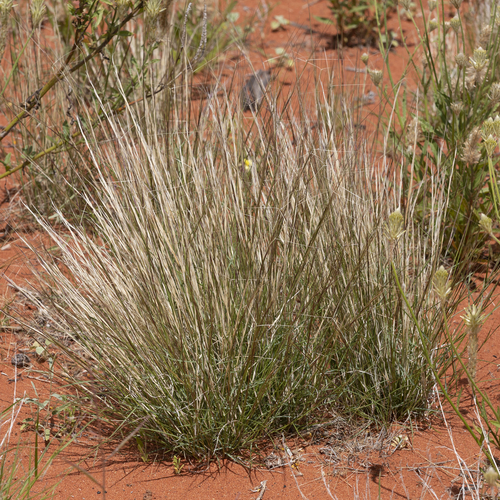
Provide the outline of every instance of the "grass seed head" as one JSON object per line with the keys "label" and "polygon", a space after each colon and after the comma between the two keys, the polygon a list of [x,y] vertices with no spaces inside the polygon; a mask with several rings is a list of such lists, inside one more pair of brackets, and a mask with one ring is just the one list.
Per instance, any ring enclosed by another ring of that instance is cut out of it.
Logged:
{"label": "grass seed head", "polygon": [[500,116],[498,115],[497,114],[495,118],[493,121],[493,127],[494,135],[497,139],[500,138]]}
{"label": "grass seed head", "polygon": [[481,310],[474,303],[465,309],[465,313],[462,317],[466,326],[468,337],[468,375],[474,380],[476,379],[477,367],[478,339],[478,334],[485,319],[485,316],[481,314]]}
{"label": "grass seed head", "polygon": [[393,212],[388,216],[387,233],[388,237],[391,241],[396,242],[404,233],[404,218],[399,208]]}
{"label": "grass seed head", "polygon": [[483,139],[485,139],[491,135],[495,135],[495,129],[494,122],[492,117],[489,117],[488,119],[483,122],[482,129],[482,135]]}
{"label": "grass seed head", "polygon": [[499,102],[500,102],[500,83],[496,82],[494,83],[493,83],[490,90],[489,97],[493,105]]}
{"label": "grass seed head", "polygon": [[460,53],[455,56],[455,61],[457,65],[457,67],[461,69],[467,67],[468,65],[468,59],[466,55],[462,53]]}
{"label": "grass seed head", "polygon": [[485,25],[481,30],[479,40],[481,48],[482,47],[488,47],[490,40],[492,32],[492,27],[489,25]]}
{"label": "grass seed head", "polygon": [[45,16],[46,12],[46,8],[44,0],[35,0],[31,3],[30,10],[32,18],[33,27],[38,27],[41,22]]}
{"label": "grass seed head", "polygon": [[428,31],[431,32],[438,28],[439,25],[437,20],[435,19],[433,19],[429,21],[428,26]]}
{"label": "grass seed head", "polygon": [[436,272],[433,280],[434,290],[437,296],[443,301],[444,301],[451,291],[451,287],[448,287],[448,282],[449,274],[447,270],[442,265]]}
{"label": "grass seed head", "polygon": [[497,482],[500,477],[496,469],[495,469],[491,466],[490,466],[487,471],[483,474],[485,482],[491,487],[495,487]]}
{"label": "grass seed head", "polygon": [[470,62],[473,67],[476,71],[479,71],[486,67],[490,60],[487,57],[487,51],[481,47],[479,47],[474,50],[473,57],[470,58]]}
{"label": "grass seed head", "polygon": [[458,33],[460,30],[461,26],[461,22],[458,16],[454,16],[450,21],[449,20],[451,28],[458,34]]}
{"label": "grass seed head", "polygon": [[479,224],[482,229],[489,234],[493,233],[492,223],[492,219],[485,215],[486,214],[481,213],[480,217]]}
{"label": "grass seed head", "polygon": [[378,87],[380,84],[381,83],[383,74],[381,70],[369,70],[369,74],[372,81],[375,86]]}
{"label": "grass seed head", "polygon": [[488,157],[491,158],[497,146],[497,142],[493,135],[489,135],[484,142],[484,144]]}
{"label": "grass seed head", "polygon": [[453,102],[450,106],[451,109],[454,114],[454,115],[458,115],[462,111],[464,107],[463,102],[459,101],[460,102]]}
{"label": "grass seed head", "polygon": [[411,8],[412,1],[410,0],[401,0],[401,4],[405,10],[406,11],[409,13]]}

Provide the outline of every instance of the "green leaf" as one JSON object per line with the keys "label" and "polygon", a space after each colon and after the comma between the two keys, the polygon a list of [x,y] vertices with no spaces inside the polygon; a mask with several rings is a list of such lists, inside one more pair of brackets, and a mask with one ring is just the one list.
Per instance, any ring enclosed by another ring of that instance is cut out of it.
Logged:
{"label": "green leaf", "polygon": [[313,16],[316,20],[321,22],[325,24],[331,25],[335,25],[336,23],[330,19],[325,17],[317,16]]}
{"label": "green leaf", "polygon": [[240,14],[237,12],[230,12],[226,17],[227,21],[228,21],[232,23],[236,22],[239,18]]}
{"label": "green leaf", "polygon": [[124,30],[117,32],[117,36],[128,37],[133,35],[133,33],[125,30]]}

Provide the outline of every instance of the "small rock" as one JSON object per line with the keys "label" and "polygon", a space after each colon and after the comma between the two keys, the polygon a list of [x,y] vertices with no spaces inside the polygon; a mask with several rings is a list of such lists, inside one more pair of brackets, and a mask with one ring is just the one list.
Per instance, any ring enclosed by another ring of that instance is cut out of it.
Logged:
{"label": "small rock", "polygon": [[251,110],[255,112],[257,111],[264,96],[266,88],[271,80],[271,70],[260,70],[255,74],[250,76],[250,77],[246,82],[241,91],[241,99],[243,111]]}
{"label": "small rock", "polygon": [[19,354],[14,355],[10,363],[18,368],[21,368],[26,367],[30,365],[30,359],[26,354],[22,353],[17,353]]}

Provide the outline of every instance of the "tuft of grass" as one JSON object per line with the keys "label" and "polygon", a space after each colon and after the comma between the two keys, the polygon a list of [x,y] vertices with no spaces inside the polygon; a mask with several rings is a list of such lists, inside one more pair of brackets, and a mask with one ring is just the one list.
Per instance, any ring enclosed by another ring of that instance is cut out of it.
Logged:
{"label": "tuft of grass", "polygon": [[[34,444],[27,445],[22,443],[20,438],[17,444],[12,445],[12,431],[22,407],[22,399],[0,412],[0,428],[3,434],[0,444],[0,498],[5,499],[27,500],[32,499],[43,500],[52,498],[59,483],[46,487],[40,486],[39,482],[50,468],[55,459],[72,442],[72,438],[55,448],[45,443],[42,449],[41,444],[42,440],[36,432]],[[26,452],[28,445],[30,450]]]}
{"label": "tuft of grass", "polygon": [[[304,106],[286,119],[271,96],[267,97],[266,110],[247,125],[241,113],[234,111],[228,99],[211,99],[194,127],[179,118],[166,135],[158,127],[156,103],[145,103],[144,115],[128,106],[125,119],[109,117],[108,135],[103,143],[90,130],[85,136],[93,167],[99,174],[99,190],[83,192],[95,237],[57,212],[69,232],[69,240],[40,220],[60,250],[60,260],[40,256],[45,272],[41,284],[53,324],[79,347],[75,351],[56,337],[51,339],[88,370],[99,390],[101,408],[129,428],[148,417],[140,436],[144,451],[148,442],[173,453],[209,458],[219,454],[235,458],[262,438],[306,427],[333,413],[382,423],[424,412],[435,380],[424,354],[429,351],[441,375],[453,361],[451,343],[460,344],[463,334],[445,340],[442,335],[443,316],[432,291],[432,279],[440,261],[448,199],[446,176],[435,175],[432,206],[422,224],[417,216],[418,198],[412,196],[396,218],[404,194],[402,181],[405,164],[395,165],[384,159],[377,161],[351,122],[348,109],[334,108],[331,93],[321,91],[323,83],[318,82],[315,132],[303,126],[312,119]],[[448,317],[452,317],[465,290],[456,286],[445,304]],[[399,291],[391,266],[395,269],[423,336],[419,332]]]}

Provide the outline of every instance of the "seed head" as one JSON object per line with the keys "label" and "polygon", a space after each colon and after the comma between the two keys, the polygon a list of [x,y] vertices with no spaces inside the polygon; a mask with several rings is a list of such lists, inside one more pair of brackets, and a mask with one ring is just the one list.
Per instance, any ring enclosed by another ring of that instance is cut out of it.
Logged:
{"label": "seed head", "polygon": [[495,469],[491,466],[490,466],[487,471],[483,473],[483,476],[486,483],[487,484],[491,487],[495,487],[498,480],[500,476],[499,475],[496,469]]}
{"label": "seed head", "polygon": [[455,56],[455,61],[457,65],[460,69],[467,67],[468,63],[468,58],[462,53],[460,53]]}
{"label": "seed head", "polygon": [[165,8],[163,4],[163,0],[148,0],[145,5],[145,11],[147,15],[149,22],[154,23],[158,18],[160,14]]}
{"label": "seed head", "polygon": [[38,27],[41,22],[45,16],[46,12],[46,8],[44,0],[35,0],[31,3],[30,10],[32,19],[33,27]]}
{"label": "seed head", "polygon": [[500,117],[498,114],[493,121],[493,125],[494,135],[497,139],[500,138]]}
{"label": "seed head", "polygon": [[461,26],[461,22],[458,16],[454,16],[449,22],[452,29],[457,33],[460,31]]}
{"label": "seed head", "polygon": [[375,86],[378,87],[380,84],[381,83],[383,74],[381,70],[370,70],[368,71],[372,81]]}
{"label": "seed head", "polygon": [[494,83],[493,83],[490,89],[489,97],[493,104],[500,102],[500,83],[496,82]]}
{"label": "seed head", "polygon": [[444,24],[444,32],[447,33],[451,27],[451,25],[449,21],[446,21]]}
{"label": "seed head", "polygon": [[465,313],[462,317],[467,328],[469,334],[477,334],[479,331],[487,316],[481,314],[482,310],[473,304],[465,309]]}
{"label": "seed head", "polygon": [[486,140],[490,135],[494,135],[495,133],[495,128],[494,121],[492,117],[490,117],[485,121],[483,122],[482,129],[482,138]]}
{"label": "seed head", "polygon": [[490,158],[491,158],[497,146],[497,142],[493,136],[489,134],[489,137],[484,141],[484,145],[489,159]]}
{"label": "seed head", "polygon": [[404,233],[404,218],[399,208],[393,212],[389,215],[388,219],[387,230],[387,236],[391,241],[396,242]]}
{"label": "seed head", "polygon": [[363,53],[361,56],[361,61],[366,65],[367,65],[369,58],[369,57],[368,53]]}
{"label": "seed head", "polygon": [[411,7],[411,0],[401,0],[401,3],[403,7],[406,11],[410,11]]}
{"label": "seed head", "polygon": [[428,7],[430,12],[431,12],[435,9],[437,5],[437,1],[435,0],[429,0],[428,3]]}
{"label": "seed head", "polygon": [[443,301],[446,299],[447,295],[451,292],[451,288],[448,285],[448,281],[449,273],[442,265],[436,272],[434,276],[433,282],[434,286],[434,290],[437,296]]}
{"label": "seed head", "polygon": [[478,334],[486,317],[481,314],[481,310],[474,303],[465,309],[465,313],[462,317],[466,326],[466,330],[468,335],[468,373],[471,379],[475,380],[476,376],[477,364],[478,342]]}
{"label": "seed head", "polygon": [[479,225],[484,231],[490,235],[493,233],[492,223],[492,219],[485,215],[485,214],[481,213],[479,223]]}
{"label": "seed head", "polygon": [[476,164],[479,162],[481,155],[479,148],[477,147],[481,139],[481,133],[479,127],[475,127],[469,135],[465,142],[462,156],[462,160],[469,164]]}
{"label": "seed head", "polygon": [[0,18],[3,25],[3,21],[8,17],[12,8],[13,2],[12,0],[0,0]]}
{"label": "seed head", "polygon": [[452,112],[456,115],[460,114],[464,107],[463,102],[459,101],[460,102],[454,102],[450,105]]}
{"label": "seed head", "polygon": [[485,25],[481,30],[479,40],[481,48],[482,47],[488,47],[490,40],[492,32],[492,27],[489,25]]}
{"label": "seed head", "polygon": [[431,32],[438,28],[439,25],[437,20],[435,19],[433,19],[429,21],[428,26],[428,32]]}
{"label": "seed head", "polygon": [[462,3],[462,0],[450,0],[450,2],[458,11]]}
{"label": "seed head", "polygon": [[473,67],[476,71],[479,71],[485,67],[489,63],[489,59],[487,57],[487,51],[481,47],[478,47],[478,48],[474,50],[473,57],[470,58],[470,62]]}

